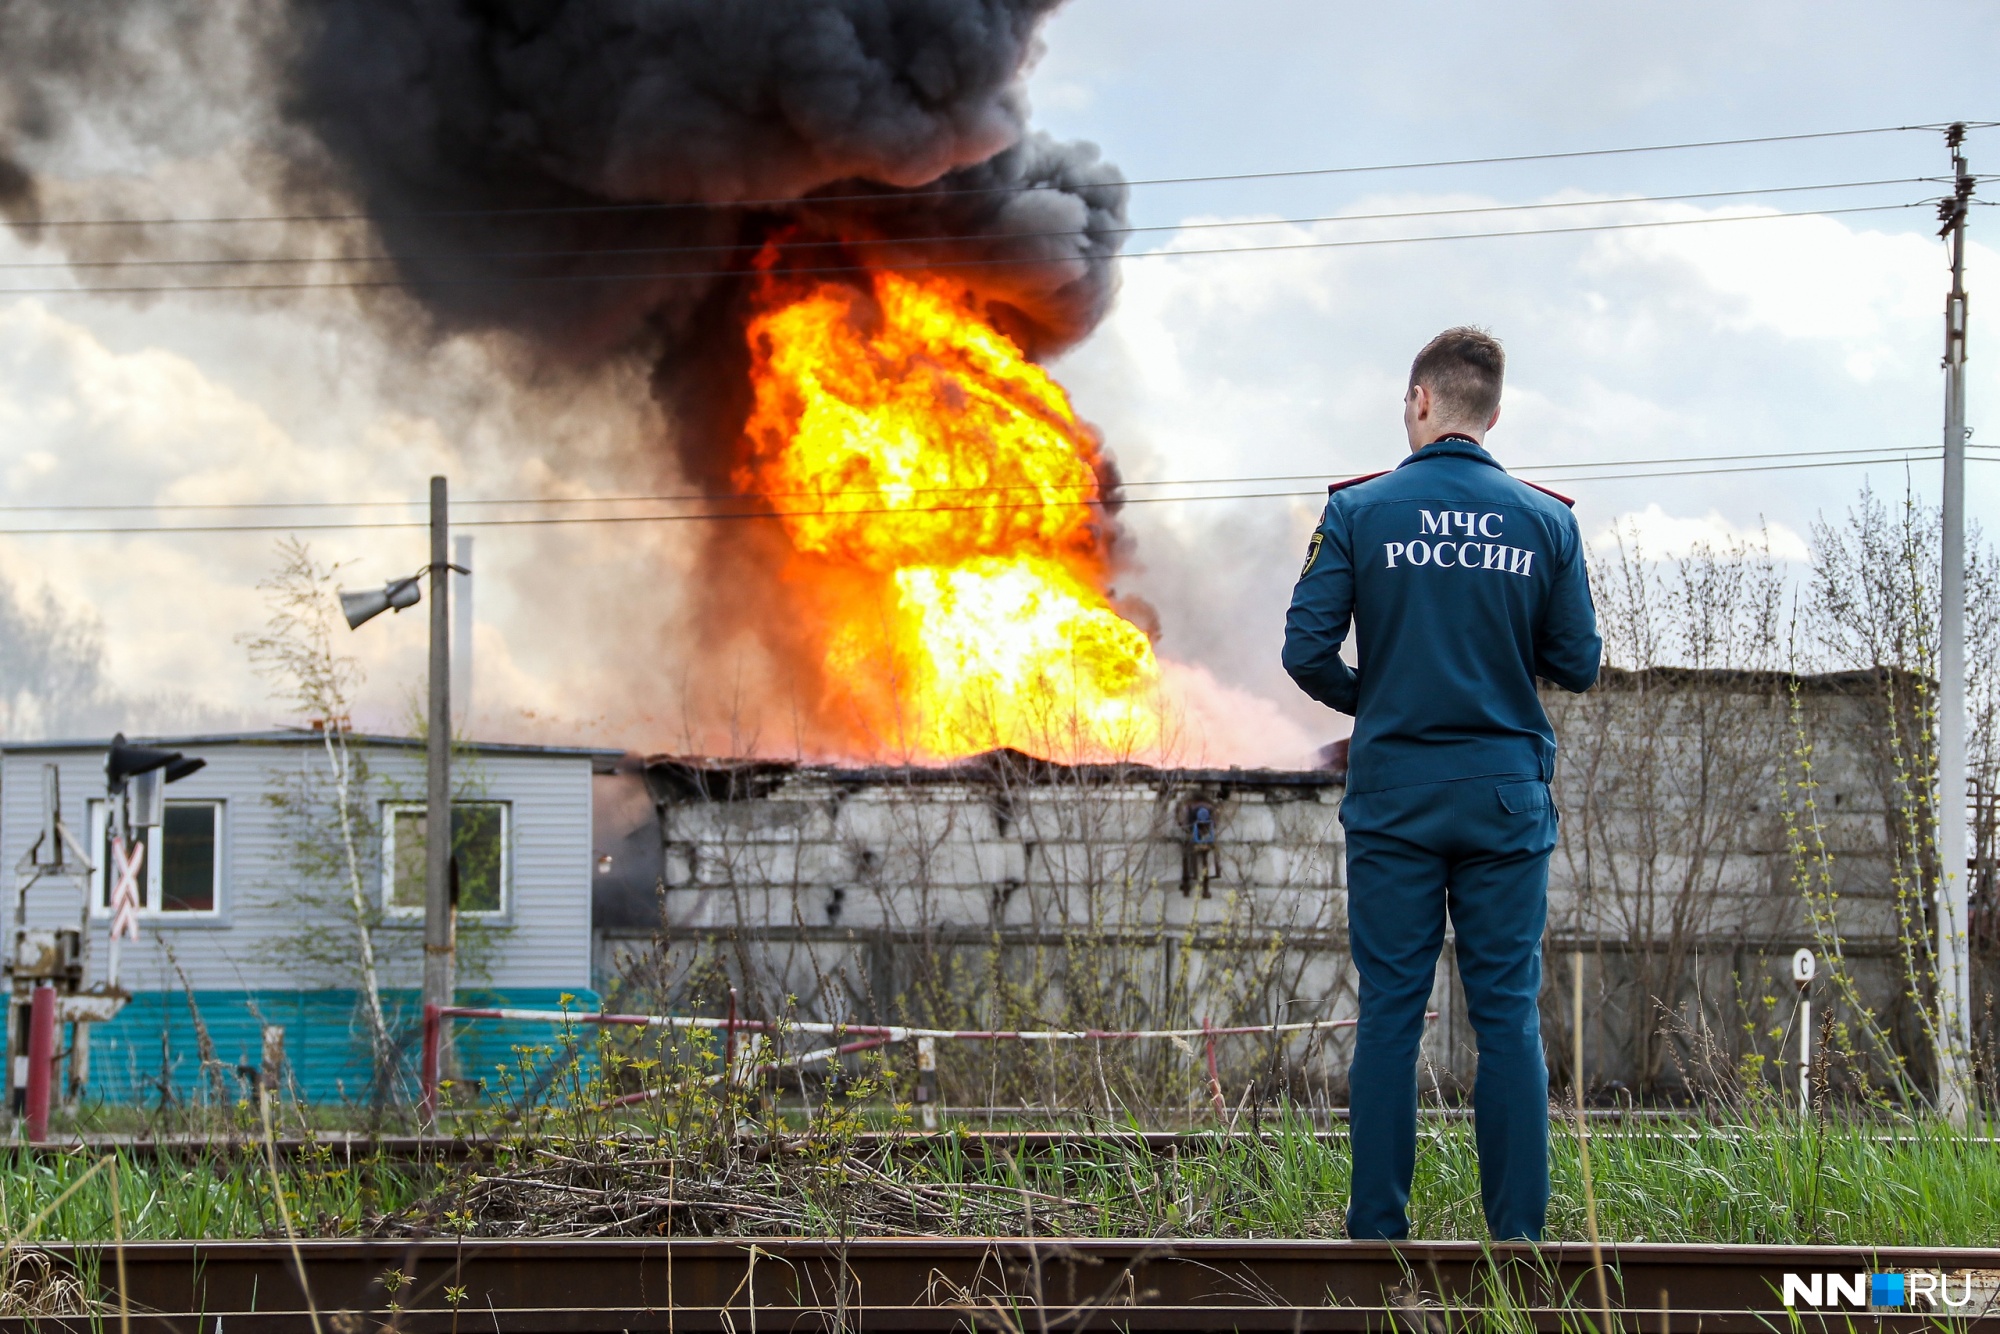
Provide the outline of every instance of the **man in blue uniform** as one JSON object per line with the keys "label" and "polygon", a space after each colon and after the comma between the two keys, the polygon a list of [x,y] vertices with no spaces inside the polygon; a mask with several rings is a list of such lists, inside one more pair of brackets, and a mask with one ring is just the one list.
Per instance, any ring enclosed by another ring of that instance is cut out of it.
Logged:
{"label": "man in blue uniform", "polygon": [[[1419,1040],[1448,916],[1479,1056],[1474,1105],[1485,1219],[1494,1238],[1540,1240],[1547,1208],[1547,1075],[1537,1015],[1548,862],[1558,827],[1550,791],[1557,743],[1537,695],[1537,676],[1579,693],[1596,681],[1601,653],[1578,526],[1565,499],[1510,477],[1482,444],[1498,417],[1505,358],[1499,342],[1480,330],[1456,327],[1437,336],[1414,359],[1403,409],[1411,454],[1392,471],[1335,485],[1311,542],[1287,618],[1283,664],[1311,697],[1355,718],[1342,820],[1347,835],[1349,928],[1361,1004],[1349,1093],[1353,1181],[1346,1227],[1351,1238],[1404,1239],[1414,1164]],[[1341,660],[1351,622],[1358,666]]]}

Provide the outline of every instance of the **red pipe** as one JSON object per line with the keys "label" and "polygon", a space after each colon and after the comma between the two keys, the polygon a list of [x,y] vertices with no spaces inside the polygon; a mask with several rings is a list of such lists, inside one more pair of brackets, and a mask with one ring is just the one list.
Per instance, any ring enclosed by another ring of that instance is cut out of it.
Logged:
{"label": "red pipe", "polygon": [[427,1124],[435,1120],[439,1080],[442,1007],[434,1003],[426,1003],[423,1008],[423,1025],[420,1076],[420,1117]]}
{"label": "red pipe", "polygon": [[29,1141],[38,1143],[47,1141],[54,1068],[56,1057],[57,998],[54,986],[43,984],[33,988],[30,1011],[26,1113]]}

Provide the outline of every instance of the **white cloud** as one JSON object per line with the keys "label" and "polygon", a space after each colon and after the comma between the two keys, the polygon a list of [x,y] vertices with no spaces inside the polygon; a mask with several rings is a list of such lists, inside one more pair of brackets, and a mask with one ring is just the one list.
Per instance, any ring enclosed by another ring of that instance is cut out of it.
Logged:
{"label": "white cloud", "polygon": [[1735,525],[1713,509],[1704,518],[1670,514],[1655,502],[1643,510],[1623,513],[1597,531],[1589,540],[1592,547],[1604,552],[1623,548],[1652,559],[1679,559],[1704,546],[1722,556],[1738,551],[1767,554],[1777,561],[1805,561],[1811,557],[1810,546],[1800,534],[1783,524]]}
{"label": "white cloud", "polygon": [[[253,496],[287,498],[311,494],[326,465],[300,450],[261,409],[209,378],[186,356],[159,348],[115,353],[82,325],[29,300],[0,307],[0,474],[10,505],[209,503]],[[94,533],[64,536],[16,534],[0,540],[0,567],[16,585],[49,588],[64,605],[91,609],[104,624],[109,683],[122,694],[196,693],[221,706],[243,707],[265,695],[249,674],[232,634],[256,623],[259,605],[253,586],[268,552],[268,540],[145,537]],[[9,527],[101,527],[154,522],[154,514],[115,509],[67,515],[21,513]]]}
{"label": "white cloud", "polygon": [[[1327,479],[1394,466],[1404,451],[1398,406],[1410,355],[1439,328],[1463,322],[1490,326],[1508,343],[1511,370],[1503,417],[1489,444],[1507,465],[1539,465],[1932,445],[1940,410],[1936,364],[1943,267],[1934,241],[1873,231],[1867,218],[1779,219],[1585,235],[1130,260],[1119,302],[1103,329],[1056,368],[1134,479],[1306,474]],[[1125,512],[1140,568],[1120,583],[1162,611],[1162,652],[1209,667],[1220,682],[1268,699],[1309,736],[1331,739],[1346,723],[1300,696],[1276,663],[1285,606],[1319,502],[1307,494],[1288,500],[1135,506]],[[1903,465],[1706,474],[1660,466],[1629,469],[1642,477],[1562,481],[1588,534],[1628,516],[1658,556],[1769,531],[1774,558],[1799,560],[1814,515],[1843,511],[1863,481],[1900,493]],[[1309,227],[1177,232],[1162,249],[1345,239],[1392,225],[1324,223]],[[1495,203],[1475,196],[1395,195],[1356,201],[1352,213]],[[2000,395],[2000,359],[1988,359],[1972,387],[1974,423]],[[1627,220],[1725,215],[1731,211],[1625,205],[1603,213]],[[1974,474],[1973,512],[2000,501],[2000,475]],[[1993,252],[1974,246],[1974,270],[1995,270]],[[1909,470],[1921,491],[1931,485],[1931,464]],[[1312,491],[1307,482],[1240,489]]]}
{"label": "white cloud", "polygon": [[[257,377],[258,355],[309,359],[325,328],[269,313],[148,324],[122,309],[85,307],[93,322],[27,299],[0,305],[0,503],[22,507],[0,529],[150,527],[156,524],[286,524],[355,586],[410,571],[425,560],[422,529],[318,529],[358,515],[339,509],[36,512],[32,506],[381,501],[387,508],[358,512],[366,520],[421,520],[409,499],[423,496],[432,472],[457,473],[460,494],[537,494],[548,464],[481,439],[491,422],[412,410],[384,400],[373,337],[359,329],[341,376]],[[633,698],[634,659],[672,641],[661,629],[679,602],[660,574],[674,567],[673,539],[652,534],[504,529],[478,538],[477,700],[489,734],[602,735],[639,715],[650,701]],[[261,627],[268,610],[256,586],[274,567],[279,530],[244,534],[0,533],[0,579],[32,594],[47,589],[60,604],[102,624],[108,685],[136,709],[127,731],[154,727],[149,707],[186,701],[254,727],[285,719],[266,682],[253,674],[239,639]],[[423,618],[375,622],[336,646],[357,658],[369,678],[356,704],[362,725],[399,730],[409,724],[425,670]],[[590,494],[603,463],[586,449],[590,428],[612,435],[630,422],[613,408],[587,429],[558,430],[552,444],[568,494]],[[506,419],[506,383],[475,361],[444,381],[491,384],[494,415]],[[235,319],[262,326],[272,347],[237,356]],[[632,587],[655,590],[647,604],[608,611]]]}
{"label": "white cloud", "polygon": [[1784,218],[1767,209],[1703,210],[1679,204],[1644,211],[1660,221],[1690,221],[1734,215],[1752,219],[1741,224],[1678,226],[1628,232],[1599,243],[1600,259],[1608,268],[1646,260],[1676,262],[1691,268],[1693,279],[1710,294],[1742,303],[1726,319],[1738,328],[1761,325],[1794,338],[1852,342],[1896,334],[1911,320],[1932,314],[1942,303],[1942,255],[1933,238],[1868,230],[1870,223],[1825,216]]}

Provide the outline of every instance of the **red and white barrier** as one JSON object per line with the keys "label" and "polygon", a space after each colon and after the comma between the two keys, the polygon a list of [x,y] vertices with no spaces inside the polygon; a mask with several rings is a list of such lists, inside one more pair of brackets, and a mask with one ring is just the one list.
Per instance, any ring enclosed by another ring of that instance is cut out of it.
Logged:
{"label": "red and white barrier", "polygon": [[[1222,1096],[1214,1039],[1230,1036],[1305,1033],[1353,1027],[1355,1019],[1319,1020],[1273,1024],[1169,1029],[971,1030],[796,1021],[769,1022],[734,1017],[726,1018],[596,1013],[553,1010],[425,1005],[419,1107],[427,1123],[435,1114],[444,1023],[453,1019],[486,1020],[678,1030],[715,1030],[729,1035],[725,1069],[736,1067],[734,1034],[805,1033],[858,1039],[776,1061],[756,1062],[759,1070],[795,1066],[895,1043],[914,1040],[1055,1042],[1166,1039],[1182,1042],[1196,1038],[1203,1039],[1212,1095],[1220,1108]],[[641,1101],[653,1095],[640,1093],[616,1100],[620,1103]]]}

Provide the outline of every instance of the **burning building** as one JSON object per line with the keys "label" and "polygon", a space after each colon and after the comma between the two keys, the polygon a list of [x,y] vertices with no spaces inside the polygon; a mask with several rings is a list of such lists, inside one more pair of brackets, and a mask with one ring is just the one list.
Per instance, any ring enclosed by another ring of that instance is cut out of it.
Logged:
{"label": "burning building", "polygon": [[[591,588],[600,603],[672,603],[677,643],[617,643],[625,661],[729,662],[728,683],[695,703],[697,748],[756,751],[725,736],[737,700],[790,717],[785,750],[836,763],[795,766],[782,794],[706,803],[717,837],[684,829],[674,838],[706,885],[739,819],[774,832],[737,858],[744,894],[765,874],[825,885],[827,925],[850,926],[874,911],[840,874],[896,886],[924,839],[977,836],[972,866],[937,867],[949,912],[885,891],[911,929],[951,929],[997,891],[1001,921],[1108,905],[1110,888],[1171,879],[1187,903],[1215,903],[1216,830],[1244,826],[1214,803],[1261,803],[1301,849],[1325,826],[1327,775],[1236,778],[1218,770],[1154,780],[1134,762],[1173,754],[1181,725],[1152,610],[1116,586],[1129,565],[1115,458],[1045,366],[1097,326],[1113,297],[1127,189],[1092,144],[1059,142],[1031,129],[1022,81],[1056,0],[795,0],[482,6],[446,0],[246,0],[183,17],[169,54],[230,49],[186,88],[240,87],[229,154],[288,227],[277,246],[146,225],[52,234],[79,257],[214,255],[341,287],[390,342],[475,344],[495,373],[610,392],[649,389],[658,429],[625,444],[618,492],[657,490],[674,535],[642,588]],[[27,165],[88,134],[81,106],[125,113],[134,133],[176,122],[132,101],[160,97],[157,31],[127,6],[89,13],[27,3],[0,54],[0,202],[12,222],[33,229],[49,186]],[[760,761],[648,771],[660,794],[768,773]],[[1330,884],[1329,844],[1273,871],[1280,889]],[[555,456],[542,474],[554,495],[582,492]],[[1187,986],[1186,954],[1157,964]],[[751,869],[788,840],[794,860]]]}
{"label": "burning building", "polygon": [[[1329,748],[1327,768],[1288,771],[1049,763],[1006,750],[930,766],[850,766],[658,756],[600,775],[599,813],[623,839],[598,881],[598,986],[625,1002],[716,1010],[732,986],[758,1012],[958,1028],[1191,1028],[1353,1018],[1356,995],[1346,939],[1342,748]],[[1876,676],[1852,672],[1797,680],[1780,673],[1608,671],[1596,691],[1547,699],[1565,744],[1555,786],[1565,817],[1551,875],[1545,1027],[1556,1072],[1568,1066],[1570,957],[1583,958],[1591,997],[1585,1035],[1592,1080],[1653,1099],[1736,1079],[1749,1055],[1791,1080],[1791,954],[1810,947],[1841,980],[1822,989],[1822,1007],[1855,1038],[1819,1075],[1835,1082],[1899,1056],[1920,1072],[1928,1046],[1906,965],[1908,918],[1921,883],[1906,868]],[[1128,1102],[1210,1096],[1195,1056],[1168,1049],[1112,1061],[1111,1088],[1095,1069],[999,1060],[993,1087],[959,1088],[959,1098]],[[1220,1053],[1232,1103],[1247,1081],[1316,1100],[1342,1097],[1350,1038],[1339,1029],[1279,1041],[1239,1039]],[[1469,1090],[1476,1048],[1446,938],[1425,1046],[1426,1088]],[[1797,728],[1813,738],[1813,810],[1789,765],[1798,753]],[[954,1058],[990,1075],[985,1054]],[[1823,851],[1801,851],[1804,829]]]}
{"label": "burning building", "polygon": [[[933,1024],[962,1029],[1076,1028],[1181,1029],[1352,1017],[1353,987],[1345,949],[1343,842],[1337,820],[1342,770],[1166,769],[1127,763],[1055,764],[1004,749],[946,765],[847,766],[656,757],[600,778],[600,814],[623,802],[622,843],[598,885],[599,986],[622,1002],[714,1008],[736,987],[740,1004],[759,1014]],[[1302,1084],[1345,1068],[1342,1029],[1328,1029],[1295,1042],[1231,1045],[1222,1058],[1233,1079],[1246,1062]],[[1109,1069],[1088,1077],[1135,1104],[1155,1104],[1201,1068],[1165,1050],[1097,1052]],[[1049,1102],[1074,1084],[1073,1053],[1001,1053],[992,1069],[1003,1099]],[[995,1053],[949,1055],[961,1080]]]}
{"label": "burning building", "polygon": [[[1092,144],[1059,142],[1030,128],[1023,80],[1057,0],[816,0],[480,6],[445,0],[247,0],[182,19],[172,51],[224,53],[187,86],[208,97],[235,78],[233,155],[286,222],[279,250],[205,235],[196,247],[343,288],[389,340],[477,344],[495,374],[621,395],[650,384],[657,429],[624,445],[615,490],[658,490],[673,532],[648,534],[677,578],[592,595],[672,606],[659,652],[730,665],[728,686],[697,694],[695,728],[716,743],[743,702],[787,719],[786,750],[861,761],[949,760],[1003,745],[1072,760],[1117,760],[1157,749],[1170,708],[1148,608],[1114,590],[1123,563],[1115,462],[1042,364],[1089,333],[1111,304],[1127,189]],[[33,229],[49,186],[28,164],[87,134],[87,105],[172,149],[159,79],[130,77],[161,45],[142,14],[122,5],[91,13],[22,5],[0,58],[0,202],[11,222]],[[186,230],[135,223],[115,235],[30,231],[91,255],[177,255]],[[539,471],[551,493],[570,497],[607,479],[579,486],[560,456]],[[536,422],[519,422],[520,450],[538,449]]]}
{"label": "burning building", "polygon": [[[658,419],[620,451],[620,492],[657,486],[680,543],[628,587],[594,589],[601,606],[672,603],[673,644],[612,628],[644,691],[671,688],[649,665],[676,649],[713,682],[682,749],[731,759],[662,758],[623,780],[643,819],[620,828],[637,857],[614,852],[601,914],[606,981],[652,965],[663,1004],[726,976],[833,1012],[891,1014],[908,1001],[938,1021],[1001,1013],[1045,1023],[1339,1016],[1345,1003],[1337,776],[1175,767],[1181,704],[1148,607],[1117,589],[1129,566],[1115,459],[1044,367],[1094,328],[1113,299],[1127,188],[1092,145],[1060,143],[1030,128],[1022,80],[1056,0],[671,0],[475,5],[456,0],[252,0],[178,9],[16,4],[0,60],[0,213],[38,239],[44,185],[28,164],[92,137],[91,114],[166,143],[202,118],[160,113],[166,96],[229,96],[227,156],[273,209],[211,209],[297,220],[283,249],[135,223],[54,232],[74,253],[213,261],[285,265],[286,282],[336,276],[386,339],[477,344],[496,373],[614,393],[648,387]],[[1742,978],[1808,936],[1769,803],[1789,743],[1768,730],[1774,692],[1737,686],[1707,692],[1767,730],[1734,790],[1738,820],[1661,823],[1657,813],[1715,800],[1665,781],[1634,785],[1638,766],[1687,753],[1685,715],[1654,711],[1663,734],[1613,730],[1635,746],[1569,750],[1618,760],[1579,779],[1603,797],[1558,864],[1557,922],[1649,1033],[1704,958]],[[1858,779],[1837,823],[1856,832],[1857,907],[1889,960],[1886,854],[1866,850],[1896,806]],[[728,722],[741,700],[785,718],[787,765],[745,758]],[[1434,1055],[1463,1073],[1464,1018],[1447,990]],[[1614,721],[1629,697],[1607,689],[1571,707]],[[1613,1057],[1647,1080],[1662,1069],[1658,1048]],[[125,281],[110,267],[77,270],[82,284]],[[545,459],[552,493],[576,461]]]}

